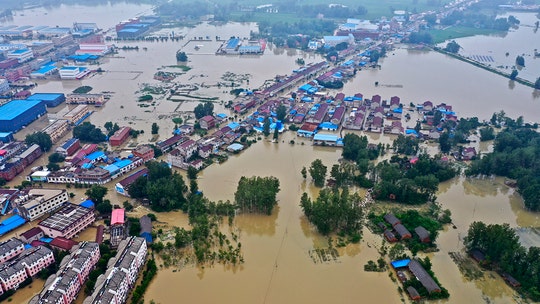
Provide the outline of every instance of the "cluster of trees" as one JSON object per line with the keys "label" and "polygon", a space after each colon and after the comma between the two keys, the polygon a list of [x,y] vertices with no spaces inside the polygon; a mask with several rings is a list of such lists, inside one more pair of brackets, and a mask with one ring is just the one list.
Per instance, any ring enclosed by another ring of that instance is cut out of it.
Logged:
{"label": "cluster of trees", "polygon": [[104,124],[104,128],[105,128],[107,132],[107,136],[109,137],[113,135],[114,133],[120,129],[119,125],[116,123],[113,124],[111,121],[109,121]]}
{"label": "cluster of trees", "polygon": [[397,138],[393,141],[393,145],[392,146],[395,152],[406,155],[416,155],[419,149],[419,139],[415,137],[410,136],[406,136],[402,134],[399,134]]}
{"label": "cluster of trees", "polygon": [[104,198],[108,192],[108,188],[98,185],[94,185],[85,192],[89,199],[93,201],[95,205],[95,209],[103,215],[110,215],[113,209],[110,200]]}
{"label": "cluster of trees", "polygon": [[409,42],[412,43],[417,44],[421,43],[426,44],[430,44],[433,42],[433,38],[428,32],[424,32],[420,31],[422,32],[414,32],[409,35]]}
{"label": "cluster of trees", "polygon": [[344,187],[341,191],[337,188],[331,189],[326,188],[321,190],[317,199],[313,202],[306,193],[303,193],[300,203],[305,215],[312,224],[316,226],[318,231],[323,235],[327,235],[331,233],[336,233],[348,236],[352,242],[356,242],[360,241],[362,224],[362,209],[359,204],[361,199],[356,193],[351,195],[349,193],[348,188]]}
{"label": "cluster of trees", "polygon": [[434,199],[439,183],[455,177],[458,172],[449,164],[440,161],[440,157],[431,158],[428,154],[421,154],[413,165],[407,157],[392,156],[390,162],[384,161],[378,164],[371,173],[372,177],[375,181],[375,185],[373,193],[374,197],[381,199],[392,199],[398,202],[408,204],[422,204]]}
{"label": "cluster of trees", "polygon": [[540,247],[531,247],[528,249],[520,245],[518,237],[513,229],[507,224],[493,224],[487,225],[482,222],[475,222],[470,225],[464,243],[468,251],[476,249],[482,251],[485,255],[487,260],[488,266],[493,266],[497,269],[509,274],[521,283],[521,290],[534,301],[540,301]]}
{"label": "cluster of trees", "polygon": [[64,156],[58,153],[53,153],[48,157],[49,163],[47,166],[47,168],[51,171],[57,171],[60,169],[60,165],[58,163],[64,162],[65,158]]}
{"label": "cluster of trees", "polygon": [[199,119],[205,116],[214,114],[213,113],[214,107],[213,102],[207,101],[203,103],[199,103],[194,109],[194,113],[196,118]]}
{"label": "cluster of trees", "polygon": [[331,20],[305,20],[291,23],[282,21],[273,21],[275,22],[261,20],[259,23],[259,33],[263,36],[269,39],[278,46],[284,46],[290,34],[291,35],[295,35],[299,33],[303,33],[305,37],[301,41],[300,47],[303,49],[307,47],[310,37],[318,37],[332,34],[335,29],[335,23]]}
{"label": "cluster of trees", "polygon": [[474,11],[471,5],[471,9],[467,11],[460,11],[456,10],[440,20],[441,25],[445,26],[449,26],[454,25],[459,23],[459,25],[479,28],[492,29],[500,31],[507,31],[511,26],[517,22],[519,22],[515,17],[511,16],[513,18],[496,18],[496,15],[488,15],[481,13],[475,13],[479,11]]}
{"label": "cluster of trees", "polygon": [[181,175],[174,173],[166,163],[161,162],[151,161],[146,164],[149,172],[147,177],[141,176],[128,188],[131,198],[148,199],[153,210],[160,212],[165,211],[169,211],[178,209],[187,210],[187,201],[185,195],[188,190]]}
{"label": "cluster of trees", "polygon": [[[317,159],[312,162],[310,167],[309,170],[310,175],[313,181],[315,186],[320,188],[324,187],[325,180],[326,178],[327,168],[322,162],[320,159]],[[304,170],[301,174],[305,175]]]}
{"label": "cluster of trees", "polygon": [[247,212],[255,212],[264,213],[270,215],[274,207],[277,203],[276,196],[280,189],[279,188],[280,184],[278,179],[275,177],[252,177],[248,178],[243,176],[239,180],[236,192],[234,194],[236,203],[241,210]]}
{"label": "cluster of trees", "polygon": [[27,145],[31,145],[35,144],[39,145],[42,151],[46,152],[50,150],[53,144],[51,139],[49,135],[44,132],[40,131],[32,134],[28,134],[25,138],[25,142]]}
{"label": "cluster of trees", "polygon": [[[439,144],[441,152],[447,153],[454,148],[461,144],[467,143],[467,137],[475,130],[483,124],[479,122],[477,116],[472,118],[462,118],[457,122],[450,120],[445,121],[442,125],[442,127],[444,130],[441,134],[439,138]],[[439,111],[435,111],[434,121],[440,121],[440,117],[443,115]]]}
{"label": "cluster of trees", "polygon": [[155,260],[151,257],[146,264],[146,268],[143,272],[141,283],[134,289],[131,298],[131,303],[136,304],[140,304],[144,303],[143,297],[145,292],[154,276],[156,275],[158,269]]}
{"label": "cluster of trees", "polygon": [[540,178],[540,154],[538,147],[540,144],[540,134],[531,128],[522,126],[518,127],[507,127],[496,135],[494,146],[494,151],[473,162],[471,166],[466,172],[468,176],[480,174],[493,174],[510,178],[517,179],[518,191],[523,197],[526,208],[535,211],[540,211]]}
{"label": "cluster of trees", "polygon": [[176,53],[176,57],[177,61],[182,62],[186,62],[188,61],[188,57],[186,53],[181,51],[179,51]]}
{"label": "cluster of trees", "polygon": [[106,135],[98,128],[94,125],[89,122],[84,122],[73,129],[73,137],[85,142],[98,143],[106,141]]}
{"label": "cluster of trees", "polygon": [[447,43],[446,47],[444,49],[445,51],[456,54],[460,51],[459,50],[461,47],[456,41],[452,40],[451,42]]}

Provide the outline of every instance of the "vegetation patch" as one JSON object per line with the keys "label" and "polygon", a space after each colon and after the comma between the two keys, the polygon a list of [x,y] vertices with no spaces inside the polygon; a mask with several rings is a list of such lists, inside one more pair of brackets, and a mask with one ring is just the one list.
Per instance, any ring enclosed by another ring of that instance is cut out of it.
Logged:
{"label": "vegetation patch", "polygon": [[91,86],[83,86],[79,87],[74,90],[73,89],[73,93],[78,94],[85,94],[89,92],[93,89]]}

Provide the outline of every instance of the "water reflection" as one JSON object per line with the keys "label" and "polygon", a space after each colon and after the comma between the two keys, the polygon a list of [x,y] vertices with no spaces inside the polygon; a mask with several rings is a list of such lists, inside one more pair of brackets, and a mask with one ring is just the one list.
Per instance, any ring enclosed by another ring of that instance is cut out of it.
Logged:
{"label": "water reflection", "polygon": [[235,223],[241,231],[247,233],[247,235],[269,236],[273,236],[276,231],[277,220],[280,208],[277,204],[273,210],[271,215],[259,214],[241,214],[235,217]]}

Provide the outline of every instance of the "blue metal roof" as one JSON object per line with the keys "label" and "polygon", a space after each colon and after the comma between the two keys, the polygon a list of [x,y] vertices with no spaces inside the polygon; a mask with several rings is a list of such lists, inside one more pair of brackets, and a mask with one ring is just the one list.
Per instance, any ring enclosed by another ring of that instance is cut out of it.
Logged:
{"label": "blue metal roof", "polygon": [[11,120],[17,117],[25,112],[31,108],[41,103],[41,100],[14,100],[0,107],[0,120]]}
{"label": "blue metal roof", "polygon": [[319,134],[315,134],[313,138],[315,140],[329,141],[333,141],[337,142],[339,138],[337,137],[339,136],[328,134],[321,134],[317,133]]}
{"label": "blue metal roof", "polygon": [[53,65],[47,65],[42,67],[33,73],[44,74],[45,74],[53,70],[57,69],[57,67]]}
{"label": "blue metal roof", "polygon": [[227,126],[233,130],[234,130],[240,127],[240,124],[235,122],[232,122],[227,125]]}
{"label": "blue metal roof", "polygon": [[319,125],[319,128],[326,129],[336,130],[338,129],[338,125],[328,122],[324,122]]}
{"label": "blue metal roof", "polygon": [[17,49],[19,50],[15,50],[11,51],[11,54],[20,54],[30,51],[27,49]]}
{"label": "blue metal roof", "polygon": [[89,160],[93,161],[101,157],[104,157],[105,155],[106,154],[102,151],[96,151],[86,156],[85,158],[89,159]]}
{"label": "blue metal roof", "polygon": [[19,215],[15,215],[11,217],[6,219],[0,223],[0,235],[3,235],[8,232],[15,229],[20,226],[24,225],[27,221]]}
{"label": "blue metal roof", "polygon": [[124,159],[116,162],[112,164],[116,166],[119,168],[123,168],[131,164],[132,162],[132,161],[128,159]]}
{"label": "blue metal roof", "polygon": [[63,149],[67,149],[68,148],[72,145],[77,141],[77,138],[72,138],[67,141],[61,146]]}
{"label": "blue metal roof", "polygon": [[109,165],[108,165],[102,168],[110,172],[111,174],[111,175],[119,171],[120,169],[119,167],[113,164]]}
{"label": "blue metal roof", "polygon": [[117,32],[120,33],[135,33],[139,32],[139,29],[131,28],[127,28],[123,29]]}
{"label": "blue metal roof", "polygon": [[65,94],[61,93],[35,93],[28,97],[27,100],[37,100],[52,101],[57,99],[58,98],[63,96]]}

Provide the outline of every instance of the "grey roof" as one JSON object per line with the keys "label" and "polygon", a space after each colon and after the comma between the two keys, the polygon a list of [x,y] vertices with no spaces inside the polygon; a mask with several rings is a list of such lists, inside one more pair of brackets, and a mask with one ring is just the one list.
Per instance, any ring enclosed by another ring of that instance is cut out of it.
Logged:
{"label": "grey roof", "polygon": [[429,239],[430,237],[430,233],[424,227],[420,226],[419,226],[415,228],[415,232],[419,237],[421,240],[426,238]]}
{"label": "grey roof", "polygon": [[409,286],[408,288],[407,286],[407,291],[409,295],[411,298],[412,299],[418,297],[420,297],[420,294],[418,292],[413,286]]}
{"label": "grey roof", "polygon": [[440,292],[441,290],[437,283],[434,280],[431,276],[422,266],[417,260],[414,259],[410,261],[409,266],[408,264],[409,269],[413,274],[421,283],[427,290],[429,293],[436,292]]}
{"label": "grey roof", "polygon": [[145,215],[140,218],[141,231],[139,232],[143,233],[146,232],[151,233],[152,229],[152,222],[150,218],[146,215]]}
{"label": "grey roof", "polygon": [[67,203],[57,212],[51,216],[39,223],[39,225],[48,228],[58,231],[63,232],[71,226],[89,213],[93,212],[92,210],[78,205]]}
{"label": "grey roof", "polygon": [[394,214],[390,213],[389,213],[385,215],[384,218],[387,222],[393,226],[395,226],[397,224],[401,223],[399,219],[396,218]]}
{"label": "grey roof", "polygon": [[20,246],[22,246],[24,249],[24,243],[18,239],[16,238],[12,238],[2,243],[0,243],[0,256],[2,256],[8,252]]}
{"label": "grey roof", "polygon": [[407,237],[411,237],[412,236],[408,229],[404,226],[401,224],[396,224],[394,228],[398,234],[399,234],[401,238]]}

